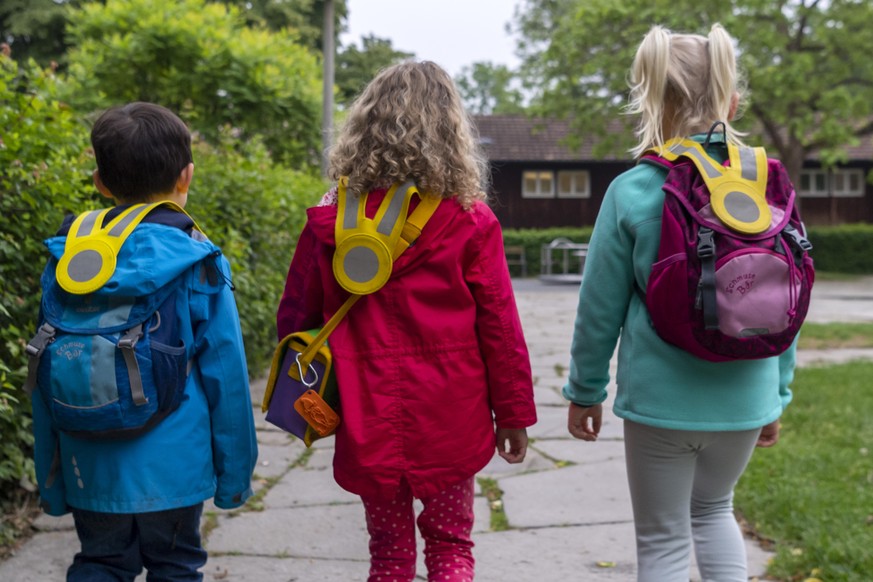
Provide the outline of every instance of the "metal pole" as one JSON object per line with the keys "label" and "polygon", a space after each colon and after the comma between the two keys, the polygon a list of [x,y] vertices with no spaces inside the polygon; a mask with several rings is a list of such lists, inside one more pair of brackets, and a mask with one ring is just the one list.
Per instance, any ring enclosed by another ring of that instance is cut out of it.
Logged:
{"label": "metal pole", "polygon": [[334,23],[334,0],[324,0],[323,46],[323,101],[322,124],[322,174],[327,175],[327,152],[332,142],[333,124],[333,96],[334,76],[335,46]]}

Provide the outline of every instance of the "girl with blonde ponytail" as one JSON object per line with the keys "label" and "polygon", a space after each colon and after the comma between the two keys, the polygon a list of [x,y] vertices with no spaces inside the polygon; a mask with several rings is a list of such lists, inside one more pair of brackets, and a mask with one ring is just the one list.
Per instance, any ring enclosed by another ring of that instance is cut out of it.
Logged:
{"label": "girl with blonde ponytail", "polygon": [[[653,164],[640,164],[616,178],[606,192],[590,243],[575,323],[569,379],[562,393],[570,401],[568,427],[573,437],[596,442],[600,431],[611,357],[618,342],[617,388],[613,410],[623,420],[628,477],[635,522],[639,582],[687,582],[692,546],[703,579],[721,582],[746,582],[747,568],[744,540],[733,514],[733,490],[756,446],[772,446],[778,439],[778,419],[791,398],[795,351],[793,347],[778,357],[717,363],[704,360],[661,340],[652,326],[643,295],[659,245],[666,170]],[[740,144],[741,133],[731,126],[744,95],[732,39],[718,23],[705,36],[675,33],[655,25],[640,43],[629,74],[630,94],[627,113],[639,116],[636,146],[630,150],[635,158],[677,136],[703,143],[714,122],[724,122],[724,131],[713,134],[706,145],[709,155],[720,161],[727,159],[726,143]]]}

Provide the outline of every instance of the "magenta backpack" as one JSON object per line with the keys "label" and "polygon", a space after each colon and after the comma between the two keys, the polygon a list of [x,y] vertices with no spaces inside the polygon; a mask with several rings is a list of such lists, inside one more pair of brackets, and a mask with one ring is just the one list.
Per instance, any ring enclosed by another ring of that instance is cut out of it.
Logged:
{"label": "magenta backpack", "polygon": [[767,159],[763,149],[727,145],[729,158],[724,165],[709,157],[700,143],[677,139],[643,155],[643,161],[667,168],[660,244],[645,292],[645,301],[655,329],[661,338],[701,358],[714,362],[777,356],[790,347],[807,314],[814,275],[809,243],[795,203],[795,191],[781,162]]}

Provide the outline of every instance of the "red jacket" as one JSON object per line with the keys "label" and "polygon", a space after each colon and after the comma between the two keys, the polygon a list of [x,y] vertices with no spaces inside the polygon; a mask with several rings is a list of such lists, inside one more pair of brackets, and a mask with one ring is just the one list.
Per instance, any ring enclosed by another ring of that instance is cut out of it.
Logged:
{"label": "red jacket", "polygon": [[[444,201],[426,225],[419,240],[396,260],[391,278],[382,289],[359,300],[329,338],[340,392],[342,421],[337,432],[334,465],[335,480],[344,488],[362,496],[393,498],[402,478],[407,480],[416,498],[431,495],[471,476],[483,468],[495,453],[494,421],[500,428],[525,428],[536,423],[530,364],[505,259],[500,225],[488,206],[480,202],[467,212],[453,199]],[[307,222],[298,242],[277,316],[279,336],[320,326],[343,304],[348,295],[334,280],[331,263],[335,247],[334,232],[337,206],[310,207]],[[386,191],[369,194],[366,214],[372,218]]]}

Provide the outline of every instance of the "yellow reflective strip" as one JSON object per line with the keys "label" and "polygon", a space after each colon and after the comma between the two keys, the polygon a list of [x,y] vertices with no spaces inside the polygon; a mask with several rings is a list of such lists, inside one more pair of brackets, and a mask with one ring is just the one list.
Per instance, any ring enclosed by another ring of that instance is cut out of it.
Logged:
{"label": "yellow reflective strip", "polygon": [[385,199],[378,209],[375,219],[377,232],[387,237],[391,240],[396,238],[405,221],[411,195],[418,192],[413,181],[408,181],[402,184],[392,187],[393,194],[390,190]]}
{"label": "yellow reflective strip", "polygon": [[108,236],[126,238],[130,233],[141,221],[158,204],[136,204],[123,211],[108,225],[103,228],[107,231]]}
{"label": "yellow reflective strip", "polygon": [[338,184],[338,213],[342,218],[342,222],[338,221],[336,229],[336,238],[339,239],[344,235],[341,234],[343,230],[350,230],[355,228],[358,223],[358,217],[360,213],[360,209],[348,203],[347,188],[347,179],[343,178]]}
{"label": "yellow reflective strip", "polygon": [[717,178],[723,175],[724,171],[723,167],[714,163],[702,147],[697,143],[690,140],[684,140],[671,146],[668,150],[677,157],[682,156],[688,157],[697,167],[701,174],[710,179]]}
{"label": "yellow reflective strip", "polygon": [[73,222],[68,232],[65,244],[65,252],[70,249],[76,238],[83,238],[91,235],[95,225],[102,224],[103,217],[111,210],[107,209],[90,211],[80,214]]}

